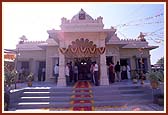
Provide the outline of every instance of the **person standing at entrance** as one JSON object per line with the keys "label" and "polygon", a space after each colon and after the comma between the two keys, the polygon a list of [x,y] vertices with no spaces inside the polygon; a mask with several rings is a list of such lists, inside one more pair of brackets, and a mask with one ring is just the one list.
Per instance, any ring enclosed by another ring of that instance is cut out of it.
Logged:
{"label": "person standing at entrance", "polygon": [[110,83],[114,83],[115,78],[114,67],[114,63],[112,62],[110,62],[109,69],[109,81]]}
{"label": "person standing at entrance", "polygon": [[76,63],[75,64],[75,65],[73,69],[74,75],[74,82],[77,82],[78,78],[78,67]]}
{"label": "person standing at entrance", "polygon": [[73,80],[73,71],[72,62],[70,62],[69,65],[69,72],[70,82],[74,81]]}
{"label": "person standing at entrance", "polygon": [[70,81],[68,80],[70,80],[69,75],[69,71],[70,73],[69,68],[69,64],[68,62],[65,68],[65,75],[66,79],[66,83],[68,86]]}
{"label": "person standing at entrance", "polygon": [[95,84],[94,74],[93,67],[94,69],[94,64],[93,61],[90,68],[91,78],[92,82]]}
{"label": "person standing at entrance", "polygon": [[54,75],[56,80],[56,84],[57,84],[59,73],[59,65],[57,63],[54,68]]}
{"label": "person standing at entrance", "polygon": [[45,67],[43,67],[42,70],[43,81],[45,81]]}
{"label": "person standing at entrance", "polygon": [[42,71],[42,69],[40,67],[38,70],[38,81],[41,81]]}
{"label": "person standing at entrance", "polygon": [[127,63],[127,78],[130,79],[131,79],[130,70],[131,72],[130,67]]}
{"label": "person standing at entrance", "polygon": [[120,65],[118,60],[116,66],[115,64],[115,69],[117,80],[117,81],[121,81],[120,69]]}
{"label": "person standing at entrance", "polygon": [[99,85],[98,80],[98,73],[99,67],[98,69],[98,65],[95,61],[93,69],[94,72],[95,84],[97,87]]}
{"label": "person standing at entrance", "polygon": [[121,74],[121,78],[122,80],[127,79],[127,69],[126,65],[122,65],[124,66],[121,66],[121,71],[122,69]]}

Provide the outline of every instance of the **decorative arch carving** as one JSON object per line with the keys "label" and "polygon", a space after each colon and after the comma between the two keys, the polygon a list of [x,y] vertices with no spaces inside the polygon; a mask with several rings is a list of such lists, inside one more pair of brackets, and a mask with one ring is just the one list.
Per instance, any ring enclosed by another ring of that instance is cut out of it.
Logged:
{"label": "decorative arch carving", "polygon": [[76,39],[76,40],[71,42],[71,45],[68,46],[68,48],[60,48],[61,53],[65,54],[66,56],[81,57],[95,57],[104,53],[105,51],[105,47],[99,47],[99,48],[96,46],[97,45],[92,42],[94,41],[89,41],[88,39],[80,38],[81,39]]}

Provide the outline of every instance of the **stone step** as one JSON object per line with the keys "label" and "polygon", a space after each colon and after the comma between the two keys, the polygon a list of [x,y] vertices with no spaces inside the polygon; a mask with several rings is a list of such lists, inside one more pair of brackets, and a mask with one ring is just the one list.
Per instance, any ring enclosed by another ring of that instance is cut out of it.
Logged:
{"label": "stone step", "polygon": [[76,97],[72,99],[71,97],[71,100],[92,100],[94,98],[92,97],[83,97],[85,98],[81,97]]}
{"label": "stone step", "polygon": [[81,103],[83,104],[78,103],[76,104],[71,105],[71,107],[82,107],[89,106],[93,106],[93,104],[91,103]]}
{"label": "stone step", "polygon": [[68,89],[24,89],[24,92],[70,92],[74,91],[70,88]]}
{"label": "stone step", "polygon": [[40,102],[42,103],[38,102],[34,103],[36,102],[26,102],[28,103],[24,102],[25,103],[21,102],[23,103],[18,103],[16,107],[16,109],[35,109],[50,108],[54,108],[58,107],[56,108],[60,107],[58,108],[65,107],[71,107],[71,104],[68,102]]}
{"label": "stone step", "polygon": [[120,93],[120,91],[93,91],[93,95],[119,95]]}
{"label": "stone step", "polygon": [[93,91],[93,95],[115,95],[128,94],[147,94],[148,92],[147,91],[139,90],[121,90],[123,91],[117,90],[113,90],[111,91],[102,91],[104,92],[100,91]]}
{"label": "stone step", "polygon": [[106,87],[108,88],[104,87],[103,88],[101,87],[99,88],[92,88],[93,91],[116,91],[117,90],[122,91],[126,90],[124,91],[129,90],[127,91],[132,90],[144,90],[144,88],[142,87],[137,88],[139,87]]}
{"label": "stone step", "polygon": [[51,88],[50,91],[53,92],[72,92],[73,90],[73,88],[71,87],[68,87],[64,88]]}
{"label": "stone step", "polygon": [[25,91],[23,92],[50,92],[50,89],[46,89],[38,88],[27,88],[23,90]]}
{"label": "stone step", "polygon": [[36,91],[47,91],[55,92],[59,91],[57,92],[67,91],[71,91],[74,89],[71,87],[28,87],[23,89],[25,90],[23,91],[33,91],[31,92]]}
{"label": "stone step", "polygon": [[60,97],[21,97],[20,102],[68,102],[72,100],[69,96],[64,96]]}
{"label": "stone step", "polygon": [[37,92],[33,91],[35,92],[23,92],[22,96],[70,96],[75,94],[80,95],[92,94],[92,92],[65,92],[67,91],[63,92],[46,92],[48,91],[42,92]]}
{"label": "stone step", "polygon": [[118,87],[119,90],[123,90],[136,89],[141,89],[143,87],[139,86],[122,86]]}
{"label": "stone step", "polygon": [[121,91],[120,94],[139,94],[137,93],[141,94],[145,92],[142,90],[132,90],[130,91]]}
{"label": "stone step", "polygon": [[96,101],[94,102],[94,106],[119,106],[130,105],[128,104],[133,105],[136,104],[134,105],[139,104],[147,104],[152,103],[152,100],[146,99],[135,99],[129,100],[131,99],[127,99],[125,100],[115,100],[101,101]]}
{"label": "stone step", "polygon": [[78,98],[80,97],[76,98],[72,98],[63,96],[64,97],[45,97],[35,98],[37,97],[33,98],[29,97],[31,98],[27,97],[25,97],[20,99],[20,102],[68,102],[74,100],[90,100],[94,98],[87,97],[83,98]]}
{"label": "stone step", "polygon": [[92,100],[97,101],[104,101],[102,100],[106,101],[110,100],[108,101],[113,100],[123,100],[128,99],[128,100],[133,98],[138,100],[139,99],[151,99],[151,97],[147,95],[141,95],[137,96],[94,96],[94,99]]}
{"label": "stone step", "polygon": [[51,92],[45,92],[47,91],[43,92],[33,92],[29,91],[31,92],[22,92],[24,93],[20,96],[27,97],[44,97],[52,95],[51,94]]}
{"label": "stone step", "polygon": [[145,90],[141,88],[133,89],[135,88],[122,89],[115,89],[109,88],[107,89],[101,89],[97,90],[99,89],[94,89],[92,90],[94,94],[95,93],[103,93],[101,92],[106,93],[110,93],[121,92],[125,91],[123,92],[130,91],[141,91],[139,92],[144,91],[144,92],[147,91],[151,91],[149,90]]}
{"label": "stone step", "polygon": [[92,88],[73,88],[73,90],[92,90]]}

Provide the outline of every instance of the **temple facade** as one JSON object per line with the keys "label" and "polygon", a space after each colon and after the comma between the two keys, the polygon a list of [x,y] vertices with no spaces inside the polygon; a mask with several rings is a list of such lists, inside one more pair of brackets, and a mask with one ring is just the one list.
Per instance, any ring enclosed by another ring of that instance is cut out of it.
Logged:
{"label": "temple facade", "polygon": [[96,19],[94,19],[89,15],[82,9],[69,20],[65,18],[60,19],[62,20],[60,27],[62,29],[58,30],[53,29],[46,32],[50,35],[46,41],[32,41],[24,40],[19,42],[16,47],[16,51],[21,55],[17,55],[17,68],[18,70],[22,68],[29,72],[33,72],[35,77],[34,80],[38,82],[38,75],[40,69],[45,68],[45,81],[55,82],[55,79],[53,73],[54,68],[55,64],[59,64],[59,74],[57,86],[66,86],[65,67],[66,63],[72,62],[72,66],[75,62],[78,64],[79,74],[82,77],[86,77],[83,75],[89,73],[89,69],[92,62],[95,61],[99,66],[99,81],[100,85],[109,85],[107,66],[109,62],[113,62],[115,65],[119,60],[121,66],[127,63],[130,66],[131,70],[140,70],[147,71],[151,69],[150,58],[150,50],[157,48],[157,46],[149,46],[142,33],[140,34],[139,39],[121,39],[117,37],[116,30],[112,27],[109,29],[104,29],[103,17],[99,17]]}

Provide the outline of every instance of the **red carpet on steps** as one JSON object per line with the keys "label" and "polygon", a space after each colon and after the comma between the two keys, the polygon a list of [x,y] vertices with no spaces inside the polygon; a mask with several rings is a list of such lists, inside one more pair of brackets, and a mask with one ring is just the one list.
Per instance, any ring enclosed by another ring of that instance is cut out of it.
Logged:
{"label": "red carpet on steps", "polygon": [[[74,91],[74,95],[70,96],[72,97],[72,100],[73,101],[69,102],[72,104],[72,110],[75,111],[94,111],[94,107],[93,104],[94,102],[92,98],[94,96],[90,93],[92,93],[91,86],[90,82],[86,81],[79,81],[74,85],[73,89],[74,87],[73,93]],[[77,106],[74,104],[81,104],[79,105],[84,104],[89,104],[92,106]],[[78,100],[73,100],[74,99],[76,98],[81,98]],[[90,100],[85,100],[85,98],[90,98]],[[79,93],[85,93],[83,94],[78,94]],[[77,94],[75,94],[76,92]]]}

